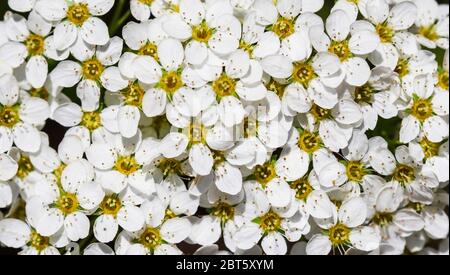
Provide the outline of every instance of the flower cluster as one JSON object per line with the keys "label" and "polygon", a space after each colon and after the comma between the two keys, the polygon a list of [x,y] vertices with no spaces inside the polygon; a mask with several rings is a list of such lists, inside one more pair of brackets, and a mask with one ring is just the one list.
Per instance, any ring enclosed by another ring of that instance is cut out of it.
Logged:
{"label": "flower cluster", "polygon": [[[431,0],[247,0],[7,0],[10,9],[0,22],[0,211],[0,242],[2,246],[19,249],[20,254],[314,254],[448,254],[449,106],[449,8]],[[50,142],[55,132],[44,127],[53,120],[65,128],[65,135],[56,146]],[[333,6],[324,17],[324,2]]]}

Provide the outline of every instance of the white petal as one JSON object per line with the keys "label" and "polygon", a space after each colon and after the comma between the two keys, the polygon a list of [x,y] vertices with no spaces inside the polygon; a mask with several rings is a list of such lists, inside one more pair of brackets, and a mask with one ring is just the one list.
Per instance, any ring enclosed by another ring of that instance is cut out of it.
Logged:
{"label": "white petal", "polygon": [[318,235],[314,235],[309,241],[306,247],[306,251],[307,255],[328,255],[331,250],[332,246],[331,242],[328,238],[328,236]]}
{"label": "white petal", "polygon": [[76,212],[74,213],[69,215],[65,218],[64,222],[65,232],[70,240],[75,241],[86,238],[89,234],[90,223],[89,220],[86,215],[81,213],[82,212]]}
{"label": "white petal", "polygon": [[356,197],[348,200],[344,201],[342,205],[339,209],[339,220],[347,226],[353,228],[358,226],[364,223],[367,215],[367,208],[365,202],[360,198]]}
{"label": "white petal", "polygon": [[90,17],[90,18],[86,20],[83,24],[81,28],[80,34],[84,41],[92,45],[104,45],[108,43],[110,36],[109,38],[108,28],[106,24],[100,19],[95,17]]}
{"label": "white petal", "polygon": [[27,79],[31,85],[35,88],[41,88],[44,84],[47,78],[48,69],[48,65],[47,62],[44,57],[40,56],[32,56],[27,63],[26,68],[26,75]]}
{"label": "white petal", "polygon": [[12,132],[14,138],[14,142],[18,148],[26,152],[33,153],[38,151],[41,145],[41,136],[36,128],[28,124],[19,123],[15,125]]}
{"label": "white petal", "polygon": [[136,207],[137,206],[126,205],[121,208],[117,214],[117,220],[120,226],[126,230],[132,232],[137,231],[143,228],[145,221],[144,215],[140,208]]}
{"label": "white petal", "polygon": [[167,221],[162,225],[161,230],[161,234],[164,240],[170,243],[174,244],[179,243],[186,239],[189,235],[191,231],[191,224],[188,219],[182,218],[174,218]]}
{"label": "white petal", "polygon": [[267,255],[285,255],[287,252],[287,246],[286,241],[283,236],[279,233],[270,233],[262,239],[261,245],[264,251]]}
{"label": "white petal", "polygon": [[19,248],[25,245],[29,240],[31,233],[31,231],[28,225],[22,221],[15,219],[4,219],[0,221],[0,242],[4,244],[8,247],[15,248]]}
{"label": "white petal", "polygon": [[95,238],[99,241],[103,243],[107,243],[113,240],[115,237],[117,233],[118,229],[118,224],[117,222],[112,215],[102,215],[96,219],[94,223],[93,229]]}

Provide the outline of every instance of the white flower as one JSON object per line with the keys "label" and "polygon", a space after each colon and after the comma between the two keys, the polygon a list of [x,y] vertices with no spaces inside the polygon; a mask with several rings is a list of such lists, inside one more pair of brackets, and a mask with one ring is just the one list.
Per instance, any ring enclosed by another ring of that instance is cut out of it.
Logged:
{"label": "white flower", "polygon": [[400,142],[407,143],[418,137],[420,133],[424,133],[428,140],[432,142],[440,142],[448,137],[449,127],[448,122],[443,118],[449,114],[448,93],[444,92],[434,93],[434,78],[428,75],[416,77],[414,81],[414,91],[411,102],[408,104],[407,115],[403,118],[400,133]]}
{"label": "white flower", "polygon": [[340,10],[336,10],[327,18],[326,25],[327,36],[321,26],[315,26],[310,29],[309,33],[313,47],[319,52],[329,52],[337,56],[341,62],[341,73],[336,76],[350,85],[355,86],[362,86],[370,79],[370,68],[366,60],[360,57],[372,53],[378,46],[381,40],[373,32],[360,28],[355,27],[355,23],[350,19],[344,11]]}
{"label": "white flower", "polygon": [[418,49],[416,37],[407,31],[414,23],[417,18],[417,7],[412,1],[405,1],[394,5],[391,9],[385,0],[376,0],[370,1],[366,4],[367,19],[374,25],[366,24],[362,24],[358,27],[367,29],[377,34],[381,42],[375,51],[369,56],[369,60],[376,66],[385,66],[394,69],[399,58],[399,54],[412,55],[416,53]]}
{"label": "white flower", "polygon": [[36,3],[35,10],[44,18],[49,21],[59,21],[54,30],[53,41],[54,45],[57,50],[64,50],[71,47],[76,43],[85,43],[89,45],[104,45],[108,43],[109,39],[108,27],[102,20],[97,17],[104,15],[111,9],[114,4],[114,0],[76,0],[69,2],[62,0],[41,0]]}
{"label": "white flower", "polygon": [[131,13],[136,20],[141,21],[145,21],[149,19],[152,14],[156,17],[159,17],[165,14],[169,13],[177,13],[179,10],[179,0],[130,0],[130,7]]}
{"label": "white flower", "polygon": [[[33,88],[42,88],[46,82],[48,71],[48,63],[46,57],[59,61],[66,59],[69,55],[69,50],[60,51],[54,50],[53,38],[50,34],[52,28],[52,24],[44,20],[40,15],[35,12],[29,13],[28,20],[17,14],[7,13],[5,16],[5,25],[7,29],[7,35],[11,41],[20,42],[26,47],[28,59],[25,68],[26,79]],[[10,49],[13,51],[20,51],[20,49]]]}
{"label": "white flower", "polygon": [[320,228],[321,228],[327,231],[324,235],[314,235],[309,241],[306,248],[306,253],[309,255],[326,255],[334,248],[336,248],[344,254],[348,247],[353,247],[359,250],[366,251],[371,251],[377,249],[379,246],[381,239],[380,235],[371,227],[365,226],[361,226],[364,222],[367,215],[367,208],[363,200],[360,198],[355,197],[348,200],[344,201],[339,209],[335,209],[335,214],[329,219],[322,220],[320,222],[316,219]]}
{"label": "white flower", "polygon": [[66,60],[59,63],[56,67],[50,74],[51,81],[56,85],[67,88],[75,86],[78,82],[77,89],[77,95],[81,100],[83,107],[86,111],[95,111],[99,106],[101,85],[107,88],[115,82],[118,72],[118,68],[114,67],[110,67],[119,61],[123,45],[123,40],[118,37],[113,37],[101,46],[95,47],[86,45],[84,42],[79,40],[71,49],[72,54],[79,60],[78,62]]}
{"label": "white flower", "polygon": [[23,250],[18,254],[25,255],[60,255],[59,251],[50,243],[50,238],[46,237],[40,235],[34,230],[26,223],[22,221],[15,219],[4,219],[0,221],[0,242],[11,248],[20,248]]}
{"label": "white flower", "polygon": [[49,106],[47,102],[39,98],[34,97],[24,98],[20,98],[18,84],[16,80],[13,76],[4,76],[0,81],[0,148],[2,152],[8,151],[12,147],[13,143],[21,150],[27,152],[34,153],[38,151],[41,145],[41,135],[35,126],[42,125],[50,114]]}
{"label": "white flower", "polygon": [[163,202],[156,197],[152,197],[147,201],[142,204],[141,209],[145,218],[145,224],[143,229],[135,232],[124,232],[116,239],[116,251],[118,254],[131,255],[145,255],[149,254],[162,255],[178,255],[183,254],[175,245],[185,240],[191,232],[191,222],[185,217],[171,216],[169,211],[166,207]]}
{"label": "white flower", "polygon": [[414,0],[414,3],[417,7],[417,18],[415,24],[417,28],[417,38],[419,43],[425,47],[432,49],[439,47],[447,50],[449,46],[449,27],[448,6],[440,5],[434,0],[428,0],[422,1],[418,0]]}
{"label": "white flower", "polygon": [[447,167],[449,162],[448,151],[448,141],[443,144],[439,143],[434,143],[430,141],[425,137],[422,137],[409,143],[408,148],[409,146],[410,155],[414,158],[416,162],[420,163],[424,163],[424,169],[430,169],[436,176],[440,182],[447,182],[449,179],[449,175]]}

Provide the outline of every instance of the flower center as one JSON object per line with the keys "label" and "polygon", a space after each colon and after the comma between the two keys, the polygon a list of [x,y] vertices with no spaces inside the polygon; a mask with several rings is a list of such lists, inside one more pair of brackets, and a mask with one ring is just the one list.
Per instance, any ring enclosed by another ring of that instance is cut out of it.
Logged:
{"label": "flower center", "polygon": [[296,193],[295,197],[300,200],[306,200],[311,192],[313,191],[313,189],[309,182],[307,177],[305,177],[293,182],[290,184],[291,188],[292,189],[296,191]]}
{"label": "flower center", "polygon": [[447,91],[449,90],[449,72],[447,71],[440,71],[438,75],[438,84],[437,82],[438,87],[439,87]]}
{"label": "flower center", "polygon": [[112,215],[115,217],[121,208],[122,206],[121,200],[116,196],[110,195],[112,196],[106,196],[103,200],[100,205],[100,208],[104,214],[108,215]]}
{"label": "flower center", "polygon": [[80,124],[85,127],[91,132],[101,127],[101,116],[99,112],[86,112],[84,113],[83,114],[82,119]]}
{"label": "flower center", "polygon": [[239,44],[239,49],[241,49],[249,54],[249,55],[251,58],[253,54],[253,50],[254,50],[256,46],[254,44],[250,44],[246,42],[243,40],[241,40]]}
{"label": "flower center", "polygon": [[145,5],[151,5],[152,4],[154,0],[138,0],[139,2]]}
{"label": "flower center", "polygon": [[167,208],[165,212],[164,221],[166,221],[177,217],[177,213],[176,215],[170,208]]}
{"label": "flower center", "polygon": [[66,193],[59,198],[56,204],[57,208],[59,209],[66,215],[70,214],[76,211],[77,211],[79,204],[78,200],[75,194]]}
{"label": "flower center", "polygon": [[200,123],[191,123],[187,129],[188,133],[187,134],[189,140],[191,144],[205,143],[206,138],[207,134],[206,128]]}
{"label": "flower center", "polygon": [[352,55],[352,54],[349,47],[349,42],[346,40],[342,41],[332,41],[332,42],[328,50],[329,50],[329,52],[334,54],[339,57],[339,58],[341,61],[345,61],[349,59]]}
{"label": "flower center", "polygon": [[311,154],[320,149],[322,142],[320,137],[318,133],[311,133],[307,131],[304,131],[300,136],[298,140],[298,145],[300,149],[309,154]]}
{"label": "flower center", "polygon": [[80,26],[90,17],[89,9],[87,4],[83,3],[79,3],[73,5],[68,8],[67,15],[68,20],[75,25]]}
{"label": "flower center", "polygon": [[127,176],[134,173],[135,172],[140,168],[140,166],[137,162],[134,156],[120,156],[116,161],[115,165],[115,169],[119,172]]}
{"label": "flower center", "polygon": [[225,74],[222,74],[218,79],[214,81],[212,86],[217,96],[222,97],[234,95],[236,86],[236,81]]}
{"label": "flower center", "polygon": [[393,179],[400,183],[400,184],[405,185],[414,181],[416,177],[414,168],[411,167],[403,164],[399,164],[396,168],[393,175]]}
{"label": "flower center", "polygon": [[26,155],[21,155],[21,156],[18,162],[17,161],[18,166],[18,170],[16,175],[21,179],[23,179],[29,175],[33,170],[34,172],[34,167],[31,162],[29,157],[25,156]]}
{"label": "flower center", "polygon": [[42,36],[34,34],[30,34],[25,41],[25,46],[27,47],[28,53],[30,56],[41,55],[44,53],[44,48],[45,44],[44,39]]}
{"label": "flower center", "polygon": [[145,94],[145,92],[143,88],[136,82],[135,83],[131,83],[127,88],[122,91],[121,90],[121,95],[125,104],[128,105],[132,106],[141,107],[142,105],[142,101]]}
{"label": "flower center", "polygon": [[264,186],[274,179],[277,175],[276,173],[275,166],[271,163],[267,163],[265,164],[256,166],[254,174],[257,182]]}
{"label": "flower center", "polygon": [[295,32],[294,21],[280,16],[272,27],[273,32],[281,39],[285,39],[291,35]]}
{"label": "flower center", "polygon": [[258,121],[254,118],[246,117],[244,120],[243,126],[244,128],[244,137],[246,138],[253,137],[257,136],[258,126]]}
{"label": "flower center", "polygon": [[46,249],[49,245],[49,237],[45,237],[38,234],[37,232],[33,231],[31,234],[30,238],[29,245],[30,246],[34,248],[39,252],[40,252]]}
{"label": "flower center", "polygon": [[419,35],[420,35],[431,41],[436,41],[440,38],[438,32],[437,34],[437,30],[436,25],[431,25],[427,26],[423,26],[419,28]]}
{"label": "flower center", "polygon": [[196,26],[192,27],[192,39],[198,41],[198,42],[207,43],[214,33],[214,29],[210,28],[206,23],[204,20],[202,23]]}
{"label": "flower center", "polygon": [[379,24],[376,27],[376,31],[378,34],[382,43],[392,43],[395,32],[387,23],[387,22]]}
{"label": "flower center", "polygon": [[8,128],[12,128],[15,125],[20,121],[19,113],[16,107],[9,107],[7,106],[0,109],[0,126],[4,126]]}
{"label": "flower center", "polygon": [[157,164],[157,168],[161,171],[164,176],[165,177],[166,177],[172,174],[178,174],[181,168],[181,165],[179,161],[175,159],[163,159]]}
{"label": "flower center", "polygon": [[361,182],[362,181],[365,174],[366,174],[363,164],[361,162],[357,162],[352,161],[348,162],[346,168],[346,172],[347,176],[350,181],[359,182]]}
{"label": "flower center", "polygon": [[415,117],[422,122],[434,115],[433,114],[433,107],[431,102],[427,99],[415,99],[413,105],[411,108],[411,114]]}
{"label": "flower center", "polygon": [[298,83],[302,84],[304,87],[308,87],[310,82],[316,77],[315,71],[311,65],[303,63],[297,63],[299,64],[295,64],[294,69],[293,80]]}
{"label": "flower center", "polygon": [[359,0],[347,0],[347,2],[352,3],[357,5],[359,2]]}
{"label": "flower center", "polygon": [[278,82],[273,79],[271,79],[269,83],[266,86],[266,87],[268,90],[273,92],[278,95],[279,98],[283,98],[285,90],[287,86],[288,85],[282,84]]}
{"label": "flower center", "polygon": [[138,54],[141,55],[151,56],[152,57],[157,61],[159,60],[158,53],[157,54],[158,49],[156,44],[149,42],[148,42],[138,50]]}
{"label": "flower center", "polygon": [[430,158],[439,155],[439,151],[440,145],[439,143],[434,143],[430,141],[425,137],[419,143],[425,155],[425,158]]}
{"label": "flower center", "polygon": [[183,86],[183,84],[181,76],[176,72],[170,71],[172,72],[164,72],[160,80],[159,84],[160,86],[167,94],[172,95],[179,89]]}
{"label": "flower center", "polygon": [[336,225],[329,229],[329,233],[328,233],[330,241],[334,247],[340,246],[348,244],[351,230],[346,226],[343,224],[338,223]]}
{"label": "flower center", "polygon": [[29,91],[30,96],[35,97],[37,97],[47,101],[49,99],[50,95],[50,94],[46,88],[44,87],[40,87],[42,88],[33,88],[30,90]]}
{"label": "flower center", "polygon": [[104,70],[104,67],[100,61],[94,58],[93,59],[87,60],[83,62],[82,67],[82,71],[84,78],[97,81],[100,77]]}
{"label": "flower center", "polygon": [[160,232],[160,230],[156,228],[146,228],[144,232],[140,235],[139,242],[148,249],[153,252],[162,242],[163,241]]}
{"label": "flower center", "polygon": [[384,227],[388,225],[393,222],[393,217],[392,213],[376,213],[372,219],[373,222],[377,225]]}
{"label": "flower center", "polygon": [[399,59],[399,60],[396,67],[394,71],[398,74],[400,78],[402,78],[409,74],[409,63],[407,59]]}
{"label": "flower center", "polygon": [[372,101],[372,97],[374,93],[374,89],[368,84],[365,85],[361,87],[356,87],[355,90],[354,98],[355,102],[360,103],[371,103]]}
{"label": "flower center", "polygon": [[216,167],[221,164],[225,161],[225,153],[222,151],[218,151],[214,150],[213,152],[212,150],[213,155],[214,165],[214,167]]}
{"label": "flower center", "polygon": [[230,220],[234,218],[235,210],[233,206],[221,202],[215,207],[211,210],[211,214],[219,218],[223,224]]}
{"label": "flower center", "polygon": [[328,109],[321,108],[321,107],[315,104],[314,103],[310,111],[311,113],[317,121],[321,121],[330,117],[331,115],[331,111]]}
{"label": "flower center", "polygon": [[409,209],[410,208],[417,212],[415,213],[421,214],[424,209],[426,206],[426,205],[421,203],[415,202],[410,202],[408,205]]}
{"label": "flower center", "polygon": [[275,232],[280,230],[281,226],[282,219],[279,215],[272,211],[269,211],[268,213],[263,216],[259,218],[259,224],[261,229],[266,233]]}

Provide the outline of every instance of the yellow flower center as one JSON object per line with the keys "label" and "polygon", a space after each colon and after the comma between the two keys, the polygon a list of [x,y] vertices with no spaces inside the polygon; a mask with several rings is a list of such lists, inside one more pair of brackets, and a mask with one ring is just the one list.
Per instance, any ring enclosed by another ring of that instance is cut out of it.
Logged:
{"label": "yellow flower center", "polygon": [[43,251],[44,250],[48,247],[49,247],[50,240],[49,237],[45,237],[38,234],[37,232],[33,231],[31,234],[29,243],[28,245],[34,248],[39,252]]}
{"label": "yellow flower center", "polygon": [[420,121],[422,122],[434,115],[433,114],[433,107],[431,101],[428,99],[415,99],[413,105],[411,108],[411,114],[415,117]]}
{"label": "yellow flower center", "polygon": [[167,94],[172,95],[179,89],[183,86],[182,78],[178,72],[174,72],[172,71],[170,72],[164,72],[160,80],[159,85]]}
{"label": "yellow flower center", "polygon": [[212,87],[218,97],[222,97],[234,95],[236,86],[236,81],[225,74],[222,74],[218,79],[214,81]]}
{"label": "yellow flower center", "polygon": [[145,230],[141,235],[139,239],[139,242],[148,249],[153,252],[158,246],[162,244],[163,241],[160,232],[160,230],[156,228],[151,228],[149,227],[145,229]]}
{"label": "yellow flower center", "polygon": [[295,190],[296,194],[295,197],[300,200],[306,200],[311,192],[313,191],[313,189],[309,182],[307,177],[305,177],[293,182],[290,184],[291,188],[291,189]]}
{"label": "yellow flower center", "polygon": [[357,162],[351,161],[347,163],[346,168],[346,172],[347,176],[350,181],[359,182],[361,182],[366,173],[366,172],[362,163],[361,162]]}
{"label": "yellow flower center", "polygon": [[25,46],[27,47],[28,53],[30,56],[41,55],[44,53],[45,44],[44,39],[42,36],[34,34],[30,34],[25,41]]}
{"label": "yellow flower center", "polygon": [[145,5],[150,5],[155,1],[153,0],[138,0],[139,2]]}
{"label": "yellow flower center", "polygon": [[101,116],[99,112],[86,112],[84,113],[83,114],[82,119],[80,124],[85,127],[91,132],[97,129],[102,126],[101,120]]}
{"label": "yellow flower center", "polygon": [[164,176],[165,177],[166,177],[172,174],[178,174],[181,170],[181,164],[178,160],[174,159],[168,159],[164,158],[157,164],[157,168],[161,171]]}
{"label": "yellow flower center", "polygon": [[213,155],[214,165],[214,167],[216,167],[221,164],[226,160],[225,157],[225,153],[222,151],[218,151],[214,150],[213,152],[212,150]]}
{"label": "yellow flower center", "polygon": [[278,95],[279,98],[283,98],[285,90],[287,86],[286,84],[282,84],[278,82],[273,79],[271,79],[269,83],[266,86],[266,87],[268,90],[273,92]]}
{"label": "yellow flower center", "polygon": [[275,23],[272,27],[272,31],[281,39],[285,39],[291,35],[295,32],[295,24],[293,20],[282,17],[279,17]]}
{"label": "yellow flower center", "polygon": [[243,40],[241,40],[239,44],[239,49],[241,49],[248,53],[251,58],[253,54],[253,50],[254,50],[256,46],[254,44],[250,44],[246,42]]}
{"label": "yellow flower center", "polygon": [[425,155],[425,158],[430,158],[439,155],[439,151],[440,145],[439,143],[434,143],[430,141],[425,137],[419,143]]}
{"label": "yellow flower center", "polygon": [[120,199],[116,196],[112,195],[110,196],[106,196],[103,200],[100,205],[100,209],[102,210],[103,214],[109,215],[113,215],[115,218],[122,206],[122,203]]}
{"label": "yellow flower center", "polygon": [[281,226],[282,218],[276,213],[272,211],[269,211],[268,213],[263,216],[259,218],[259,223],[260,227],[266,234],[272,232],[276,232],[280,230]]}
{"label": "yellow flower center", "polygon": [[399,60],[396,67],[394,71],[398,74],[400,78],[402,78],[409,74],[409,63],[407,59],[399,59]]}
{"label": "yellow flower center", "polygon": [[209,27],[204,20],[202,23],[196,26],[192,27],[192,39],[198,41],[198,42],[207,43],[210,39],[214,33],[214,29]]}
{"label": "yellow flower center", "polygon": [[254,174],[255,177],[257,182],[264,186],[268,184],[271,181],[277,176],[275,166],[271,163],[267,163],[265,164],[256,166]]}
{"label": "yellow flower center", "polygon": [[128,87],[125,89],[121,91],[121,95],[124,102],[127,105],[139,107],[143,106],[142,105],[142,101],[145,94],[145,92],[143,88],[136,82],[132,83],[130,83]]}
{"label": "yellow flower center", "polygon": [[75,194],[66,193],[60,197],[56,203],[56,207],[59,209],[66,215],[70,214],[78,210],[79,204],[78,200]]}
{"label": "yellow flower center", "polygon": [[331,115],[331,110],[322,108],[319,106],[315,104],[311,107],[310,113],[315,117],[316,121],[320,121],[329,118]]}
{"label": "yellow flower center", "polygon": [[409,184],[410,183],[414,181],[416,177],[414,168],[411,167],[403,164],[399,164],[396,168],[393,175],[393,179],[403,185]]}
{"label": "yellow flower center", "polygon": [[164,221],[166,221],[170,219],[176,218],[177,217],[177,213],[176,215],[170,208],[167,208],[165,212]]}
{"label": "yellow flower center", "polygon": [[334,54],[337,56],[338,56],[341,61],[345,61],[352,57],[352,54],[349,47],[349,42],[346,40],[342,40],[344,41],[332,41],[329,47],[329,52]]}
{"label": "yellow flower center", "polygon": [[376,31],[378,34],[382,43],[391,43],[393,42],[393,38],[395,34],[395,32],[386,22],[384,23],[378,24],[376,27]]}
{"label": "yellow flower center", "polygon": [[315,72],[313,68],[310,64],[302,63],[298,63],[294,65],[294,67],[293,80],[296,82],[302,84],[306,89],[309,85],[309,84],[316,76]]}
{"label": "yellow flower center", "polygon": [[119,172],[125,175],[129,175],[134,173],[135,172],[140,168],[140,166],[137,162],[134,156],[120,156],[116,161],[115,165],[115,169]]}
{"label": "yellow flower center", "polygon": [[449,90],[449,72],[447,71],[440,71],[438,75],[438,81],[437,86],[447,91]]}
{"label": "yellow flower center", "polygon": [[138,50],[138,54],[141,55],[151,56],[152,57],[157,61],[159,60],[158,53],[158,49],[156,44],[149,42],[148,42]]}
{"label": "yellow flower center", "polygon": [[343,224],[338,223],[336,225],[329,229],[328,235],[331,242],[334,247],[336,247],[346,245],[349,243],[349,238],[351,231],[348,227]]}
{"label": "yellow flower center", "polygon": [[384,227],[388,225],[393,222],[393,217],[392,213],[376,213],[372,219],[373,222],[377,225]]}
{"label": "yellow flower center", "polygon": [[186,133],[191,144],[205,143],[207,134],[207,131],[205,127],[200,123],[196,123],[194,122],[193,124],[192,122],[186,130],[189,131]]}
{"label": "yellow flower center", "polygon": [[33,170],[34,172],[34,167],[31,162],[29,157],[25,156],[26,155],[21,155],[21,156],[18,162],[17,161],[18,166],[18,170],[16,175],[21,179],[23,179],[29,175]]}
{"label": "yellow flower center", "polygon": [[419,28],[419,34],[427,39],[432,41],[436,41],[440,38],[438,32],[437,34],[437,30],[436,25],[431,25],[427,26],[423,26]]}
{"label": "yellow flower center", "polygon": [[298,145],[300,149],[309,154],[311,154],[321,148],[322,141],[318,133],[311,133],[307,131],[304,131],[300,136],[298,140]]}
{"label": "yellow flower center", "polygon": [[9,106],[1,107],[0,105],[0,126],[5,126],[3,127],[11,128],[17,124],[20,120],[19,112],[17,107],[7,107]]}
{"label": "yellow flower center", "polygon": [[347,2],[352,3],[357,5],[359,2],[359,0],[347,0]]}
{"label": "yellow flower center", "polygon": [[409,208],[411,208],[419,214],[422,213],[422,212],[426,206],[426,205],[421,203],[415,202],[410,202],[408,205]]}
{"label": "yellow flower center", "polygon": [[30,96],[35,97],[37,97],[47,101],[49,99],[50,95],[50,94],[46,88],[44,87],[40,88],[33,88],[30,90],[29,91]]}
{"label": "yellow flower center", "polygon": [[92,59],[88,60],[87,60],[82,63],[82,69],[83,77],[87,79],[96,81],[100,79],[100,77],[104,70],[104,67],[100,61],[95,58]]}
{"label": "yellow flower center", "polygon": [[360,103],[372,103],[372,97],[374,93],[374,89],[368,84],[365,85],[361,87],[356,87],[355,90],[354,98],[355,102]]}
{"label": "yellow flower center", "polygon": [[67,17],[69,21],[75,25],[80,26],[90,17],[90,14],[89,9],[87,4],[83,3],[79,3],[77,4],[71,5],[68,9],[67,13]]}
{"label": "yellow flower center", "polygon": [[246,117],[244,120],[243,126],[244,130],[244,137],[246,138],[253,137],[257,136],[258,128],[259,127],[257,119],[253,118]]}
{"label": "yellow flower center", "polygon": [[223,224],[230,220],[234,218],[235,210],[236,209],[232,206],[222,202],[218,204],[218,205],[211,209],[211,213],[212,215],[217,217],[221,220],[222,224]]}

